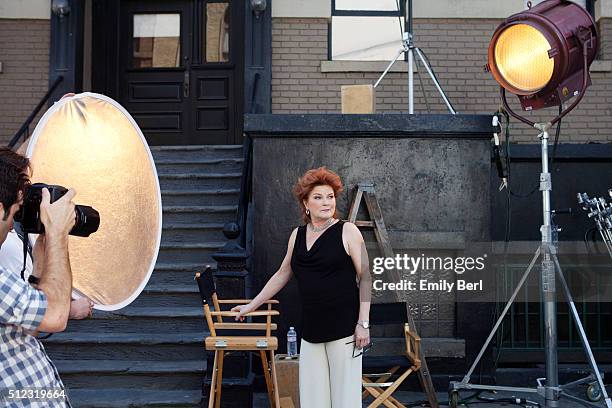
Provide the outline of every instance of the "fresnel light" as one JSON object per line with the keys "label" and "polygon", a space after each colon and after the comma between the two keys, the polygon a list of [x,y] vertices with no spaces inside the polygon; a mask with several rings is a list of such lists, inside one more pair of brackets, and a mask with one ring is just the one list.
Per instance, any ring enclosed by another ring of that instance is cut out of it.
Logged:
{"label": "fresnel light", "polygon": [[533,110],[551,106],[558,106],[571,97],[580,95],[575,104],[590,84],[588,68],[596,56],[597,48],[597,33],[595,23],[591,15],[582,7],[569,1],[549,0],[522,12],[510,16],[496,29],[489,45],[487,68],[502,87],[502,92],[507,91],[517,95],[524,110]]}

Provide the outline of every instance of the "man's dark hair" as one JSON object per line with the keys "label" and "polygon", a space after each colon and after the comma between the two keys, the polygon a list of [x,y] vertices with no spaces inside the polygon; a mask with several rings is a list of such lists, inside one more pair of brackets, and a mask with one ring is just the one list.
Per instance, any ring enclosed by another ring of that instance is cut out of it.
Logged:
{"label": "man's dark hair", "polygon": [[29,187],[30,183],[29,177],[27,172],[29,169],[29,160],[26,158],[6,147],[0,147],[0,203],[2,203],[4,210],[3,220],[6,221],[8,216],[10,207],[18,201],[19,191],[24,192]]}

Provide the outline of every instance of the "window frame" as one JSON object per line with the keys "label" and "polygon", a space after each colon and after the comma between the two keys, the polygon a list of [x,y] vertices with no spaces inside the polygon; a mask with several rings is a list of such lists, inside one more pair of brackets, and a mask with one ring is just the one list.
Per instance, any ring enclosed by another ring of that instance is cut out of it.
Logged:
{"label": "window frame", "polygon": [[[344,60],[333,60],[332,56],[333,54],[332,50],[333,22],[333,17],[399,17],[403,19],[404,30],[407,24],[406,19],[406,0],[396,0],[399,2],[400,10],[345,10],[336,8],[336,0],[331,0],[331,17],[328,24],[328,55],[327,57],[328,61],[346,61]],[[407,61],[407,54],[404,52],[404,61]],[[362,61],[361,59],[356,61]]]}

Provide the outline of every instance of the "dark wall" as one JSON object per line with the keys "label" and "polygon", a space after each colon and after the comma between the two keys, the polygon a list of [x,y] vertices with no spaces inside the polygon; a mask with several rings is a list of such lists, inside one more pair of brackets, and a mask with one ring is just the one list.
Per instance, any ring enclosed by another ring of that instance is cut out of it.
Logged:
{"label": "dark wall", "polygon": [[[550,169],[553,188],[551,201],[553,209],[573,208],[572,215],[557,215],[554,222],[564,229],[558,234],[561,241],[582,241],[586,231],[595,225],[577,203],[576,194],[585,192],[590,196],[604,197],[611,200],[606,191],[612,187],[612,144],[590,144],[586,145],[570,144],[561,144],[557,150],[557,157]],[[540,240],[539,228],[542,223],[542,215],[541,192],[537,189],[527,197],[521,197],[532,191],[538,186],[539,174],[541,170],[539,145],[519,145],[511,147],[511,190],[513,194],[510,199],[510,240]],[[491,176],[491,235],[494,240],[503,240],[506,234],[507,190],[498,191],[499,180],[495,169],[492,165]]]}
{"label": "dark wall", "polygon": [[[292,229],[300,224],[298,207],[291,193],[292,186],[306,170],[324,165],[340,174],[346,188],[338,200],[338,208],[345,218],[352,198],[351,188],[362,181],[374,183],[384,217],[395,249],[436,248],[444,244],[456,248],[470,241],[481,241],[489,239],[490,225],[489,213],[490,205],[489,189],[491,120],[489,116],[409,115],[246,115],[244,131],[254,138],[253,163],[253,245],[252,294],[256,294],[279,266],[287,250],[287,242]],[[420,330],[425,336],[471,338],[466,347],[468,355],[473,355],[482,342],[483,327],[474,327],[473,323],[482,321],[481,314],[489,319],[491,311],[473,304],[461,304],[447,317],[434,316],[422,324]],[[281,303],[280,339],[290,325],[300,328],[299,296],[295,282],[291,281],[278,297]]]}

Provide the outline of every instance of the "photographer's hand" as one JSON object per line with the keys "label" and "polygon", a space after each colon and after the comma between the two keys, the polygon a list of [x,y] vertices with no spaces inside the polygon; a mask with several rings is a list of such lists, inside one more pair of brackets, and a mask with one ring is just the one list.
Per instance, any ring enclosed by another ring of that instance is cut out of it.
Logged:
{"label": "photographer's hand", "polygon": [[40,218],[45,227],[44,240],[45,247],[41,279],[38,288],[44,292],[47,297],[48,305],[46,312],[38,330],[48,332],[54,332],[63,331],[67,324],[70,308],[71,298],[72,278],[68,250],[68,235],[75,223],[75,206],[72,200],[76,194],[75,190],[70,190],[62,197],[53,203],[50,203],[50,195],[48,189],[43,189],[40,207]]}
{"label": "photographer's hand", "polygon": [[75,209],[75,205],[72,201],[76,194],[75,190],[71,189],[66,192],[66,194],[53,203],[50,203],[50,195],[48,189],[44,188],[42,191],[42,200],[40,206],[40,218],[45,227],[45,234],[47,237],[54,236],[63,237],[67,239],[68,234],[75,224],[76,218]]}

